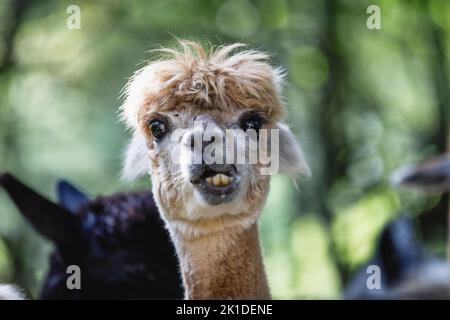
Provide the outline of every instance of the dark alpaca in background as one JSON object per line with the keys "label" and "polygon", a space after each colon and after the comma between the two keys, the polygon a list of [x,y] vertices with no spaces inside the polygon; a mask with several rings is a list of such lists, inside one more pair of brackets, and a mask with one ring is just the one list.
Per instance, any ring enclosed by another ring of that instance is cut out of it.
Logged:
{"label": "dark alpaca in background", "polygon": [[[359,270],[349,283],[344,296],[350,299],[450,299],[450,291],[449,262],[445,259],[430,255],[414,237],[414,229],[410,219],[402,217],[387,224],[380,236],[375,255],[372,260]],[[394,185],[405,188],[415,189],[423,193],[444,193],[450,191],[450,154],[445,154],[427,160],[415,165],[410,165],[399,168],[391,175],[391,180]],[[365,271],[368,265],[379,265],[381,272],[381,290],[369,290],[366,285],[366,281],[369,276]]]}
{"label": "dark alpaca in background", "polygon": [[[402,217],[392,221],[386,225],[380,236],[374,257],[352,277],[343,296],[348,299],[449,299],[449,267],[446,260],[429,254],[415,238],[413,226],[411,220],[406,217]],[[370,275],[366,272],[368,265],[376,265],[380,267],[381,273],[381,289],[367,289],[367,280]]]}
{"label": "dark alpaca in background", "polygon": [[[49,270],[41,294],[41,299],[148,299],[181,298],[183,293],[174,249],[162,222],[150,192],[130,192],[89,200],[87,196],[66,182],[59,182],[58,189],[59,204],[52,202],[25,185],[9,174],[0,174],[0,182],[22,214],[40,234],[52,242],[55,248],[50,257]],[[74,289],[69,290],[66,283],[68,276],[67,269],[68,265],[78,265],[81,270],[81,290]]]}

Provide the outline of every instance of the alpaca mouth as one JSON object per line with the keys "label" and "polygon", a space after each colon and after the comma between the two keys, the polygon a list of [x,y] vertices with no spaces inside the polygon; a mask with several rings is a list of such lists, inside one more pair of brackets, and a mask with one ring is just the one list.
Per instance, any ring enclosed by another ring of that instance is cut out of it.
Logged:
{"label": "alpaca mouth", "polygon": [[218,204],[232,201],[235,197],[241,180],[234,165],[211,165],[203,167],[203,172],[195,177],[191,179],[191,183],[198,189],[203,197],[209,204],[216,205]]}

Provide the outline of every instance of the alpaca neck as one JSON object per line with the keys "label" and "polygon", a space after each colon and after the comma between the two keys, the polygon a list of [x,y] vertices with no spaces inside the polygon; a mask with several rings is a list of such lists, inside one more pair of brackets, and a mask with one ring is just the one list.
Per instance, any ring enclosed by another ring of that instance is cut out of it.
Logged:
{"label": "alpaca neck", "polygon": [[261,255],[257,223],[253,224],[247,228],[231,228],[196,237],[187,238],[175,232],[171,232],[176,246],[185,288],[185,299],[269,299],[270,295]]}

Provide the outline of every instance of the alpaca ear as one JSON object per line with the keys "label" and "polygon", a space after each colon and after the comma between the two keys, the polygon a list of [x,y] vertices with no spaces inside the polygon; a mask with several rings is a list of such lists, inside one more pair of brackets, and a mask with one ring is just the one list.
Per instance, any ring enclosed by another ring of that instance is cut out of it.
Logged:
{"label": "alpaca ear", "polygon": [[80,226],[78,218],[62,206],[58,205],[44,197],[27,186],[10,174],[9,173],[0,174],[0,184],[6,191],[20,212],[34,228],[37,231],[43,236],[60,246],[69,246],[79,239]]}
{"label": "alpaca ear", "polygon": [[64,180],[60,180],[57,184],[57,188],[58,200],[59,204],[72,212],[76,212],[83,205],[89,202],[88,196],[79,190],[68,182]]}
{"label": "alpaca ear", "polygon": [[293,134],[287,125],[280,123],[276,126],[279,130],[279,173],[288,175],[299,174],[309,177],[311,174],[310,169],[305,159],[304,154],[301,148]]}
{"label": "alpaca ear", "polygon": [[126,149],[124,157],[122,172],[121,178],[126,181],[131,181],[136,179],[148,173],[149,167],[148,154],[148,150],[145,139],[143,136],[135,132]]}

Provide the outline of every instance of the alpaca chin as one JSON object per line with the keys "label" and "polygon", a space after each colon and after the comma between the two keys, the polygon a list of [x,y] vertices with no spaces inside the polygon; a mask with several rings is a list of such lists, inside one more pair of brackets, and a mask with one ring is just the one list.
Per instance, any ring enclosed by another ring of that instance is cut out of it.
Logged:
{"label": "alpaca chin", "polygon": [[198,194],[194,191],[194,196],[190,200],[185,203],[186,207],[185,213],[187,218],[191,220],[204,219],[202,218],[210,219],[219,217],[223,215],[236,215],[242,213],[242,208],[241,199],[239,196],[231,202],[223,203],[216,205],[212,205],[203,199],[203,196]]}

